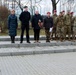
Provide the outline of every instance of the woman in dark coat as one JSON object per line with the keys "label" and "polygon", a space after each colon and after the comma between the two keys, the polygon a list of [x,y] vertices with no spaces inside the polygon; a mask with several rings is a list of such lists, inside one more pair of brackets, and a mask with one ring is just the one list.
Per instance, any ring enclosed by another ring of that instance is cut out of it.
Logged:
{"label": "woman in dark coat", "polygon": [[39,42],[40,32],[41,26],[39,25],[41,25],[43,21],[42,16],[38,13],[40,12],[36,11],[34,16],[32,18],[32,25],[34,32],[34,38],[35,42],[33,43]]}
{"label": "woman in dark coat", "polygon": [[11,43],[15,43],[15,37],[17,34],[17,26],[18,28],[17,18],[15,14],[15,10],[11,10],[11,13],[8,17],[8,25],[9,35],[11,39]]}

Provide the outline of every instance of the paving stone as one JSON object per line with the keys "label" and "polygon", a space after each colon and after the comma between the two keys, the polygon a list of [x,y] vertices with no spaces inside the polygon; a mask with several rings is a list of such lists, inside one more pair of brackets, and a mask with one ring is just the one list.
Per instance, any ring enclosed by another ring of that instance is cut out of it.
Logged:
{"label": "paving stone", "polygon": [[50,54],[37,55],[33,55],[23,56],[24,55],[20,56],[12,56],[4,57],[0,57],[0,74],[3,75],[76,75],[76,52],[73,53],[73,52],[69,53],[64,53]]}

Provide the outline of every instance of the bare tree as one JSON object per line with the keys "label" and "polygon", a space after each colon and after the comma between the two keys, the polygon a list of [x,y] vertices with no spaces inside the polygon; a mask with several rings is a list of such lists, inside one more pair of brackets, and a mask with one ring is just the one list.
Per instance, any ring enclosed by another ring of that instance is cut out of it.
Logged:
{"label": "bare tree", "polygon": [[21,3],[21,0],[14,0],[14,3],[15,1],[21,10],[22,11],[23,11],[23,7]]}
{"label": "bare tree", "polygon": [[71,11],[72,10],[73,10],[76,4],[74,1],[75,0],[68,0],[67,3],[68,3],[67,6],[68,4],[67,9]]}
{"label": "bare tree", "polygon": [[[16,2],[18,6],[21,10],[22,12],[23,10],[23,4],[20,2],[23,0],[14,0],[15,4]],[[26,3],[25,1],[25,5],[27,5],[29,1]]]}
{"label": "bare tree", "polygon": [[57,0],[51,0],[53,9],[53,13],[55,9],[56,11],[56,7],[58,3],[60,0],[55,1]]}
{"label": "bare tree", "polygon": [[[36,4],[40,5],[38,3],[40,3],[42,0],[37,1],[37,0],[34,0],[34,2],[33,2],[33,0],[30,0],[31,14],[33,15],[35,13],[35,9],[37,7]],[[34,4],[33,4],[34,3]]]}

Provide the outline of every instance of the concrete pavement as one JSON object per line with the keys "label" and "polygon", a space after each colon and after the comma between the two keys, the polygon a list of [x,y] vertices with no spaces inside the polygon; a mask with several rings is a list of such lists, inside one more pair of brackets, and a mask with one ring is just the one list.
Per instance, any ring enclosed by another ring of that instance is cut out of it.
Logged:
{"label": "concrete pavement", "polygon": [[[21,43],[20,45],[20,41],[18,41],[16,40],[15,44],[10,44],[12,43],[8,40],[5,41],[1,40],[0,43],[0,75],[76,75],[76,42],[69,41],[59,42],[61,41],[55,42],[57,41],[51,41],[50,43],[46,43],[45,40],[41,40],[40,39],[41,43],[33,43],[35,42],[31,40],[31,44],[27,44],[25,40],[22,45]],[[4,39],[9,38],[7,37],[5,38],[4,36]]]}
{"label": "concrete pavement", "polygon": [[62,53],[58,54],[60,53],[56,54],[51,54],[39,55],[35,55],[21,56],[16,56],[10,57],[12,56],[8,57],[0,57],[0,75],[76,75],[76,52],[74,53]]}

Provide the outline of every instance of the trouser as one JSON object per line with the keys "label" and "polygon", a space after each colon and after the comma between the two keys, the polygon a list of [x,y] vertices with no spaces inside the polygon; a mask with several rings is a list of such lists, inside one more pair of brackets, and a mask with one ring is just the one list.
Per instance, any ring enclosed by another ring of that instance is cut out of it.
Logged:
{"label": "trouser", "polygon": [[21,30],[21,34],[20,41],[23,42],[23,38],[25,29],[26,29],[26,41],[29,42],[29,28],[24,28],[22,29]]}
{"label": "trouser", "polygon": [[62,39],[63,38],[64,40],[64,26],[57,26],[57,32],[56,30],[57,35],[56,33],[57,38]]}
{"label": "trouser", "polygon": [[51,38],[52,37],[53,38],[54,33],[55,35],[55,39],[56,37],[56,27],[53,27],[52,34]]}
{"label": "trouser", "polygon": [[40,36],[40,29],[34,29],[34,40],[38,41]]}
{"label": "trouser", "polygon": [[10,36],[11,38],[11,42],[14,43],[15,41],[15,36]]}
{"label": "trouser", "polygon": [[49,33],[50,28],[46,28],[48,29],[45,28],[46,39],[46,42],[50,41],[50,31]]}
{"label": "trouser", "polygon": [[68,37],[70,40],[71,36],[71,26],[65,26],[64,29],[64,34],[66,39],[66,35],[68,32]]}
{"label": "trouser", "polygon": [[73,35],[72,37],[75,41],[76,30],[76,26],[73,26]]}

